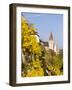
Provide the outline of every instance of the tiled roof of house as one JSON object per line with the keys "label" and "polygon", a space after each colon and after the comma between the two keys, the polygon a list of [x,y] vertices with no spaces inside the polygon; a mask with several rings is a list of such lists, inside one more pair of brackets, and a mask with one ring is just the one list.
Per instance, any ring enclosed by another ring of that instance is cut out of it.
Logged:
{"label": "tiled roof of house", "polygon": [[49,46],[48,42],[44,42],[44,46],[48,46],[47,47]]}
{"label": "tiled roof of house", "polygon": [[44,41],[40,40],[41,43],[43,43],[43,45],[48,47],[49,45],[49,43]]}

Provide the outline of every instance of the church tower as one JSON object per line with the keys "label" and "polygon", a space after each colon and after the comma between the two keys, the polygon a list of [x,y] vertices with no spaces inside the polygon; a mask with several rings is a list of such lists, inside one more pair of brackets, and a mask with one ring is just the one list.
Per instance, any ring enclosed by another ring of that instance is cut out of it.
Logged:
{"label": "church tower", "polygon": [[49,42],[49,49],[53,49],[52,50],[54,49],[54,45],[52,32],[50,33]]}
{"label": "church tower", "polygon": [[54,46],[54,51],[55,51],[57,55],[59,52],[58,44],[56,42]]}

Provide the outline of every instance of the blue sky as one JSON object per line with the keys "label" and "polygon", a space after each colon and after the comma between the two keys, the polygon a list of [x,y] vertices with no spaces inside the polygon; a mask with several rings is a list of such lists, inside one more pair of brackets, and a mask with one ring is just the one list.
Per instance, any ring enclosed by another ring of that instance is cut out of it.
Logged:
{"label": "blue sky", "polygon": [[21,15],[25,17],[28,21],[29,23],[33,23],[35,26],[36,29],[37,27],[37,31],[39,35],[42,40],[47,41],[49,40],[50,32],[52,32],[54,41],[58,44],[59,48],[62,48],[63,46],[63,15],[61,14],[55,14],[41,13],[32,13],[22,12]]}

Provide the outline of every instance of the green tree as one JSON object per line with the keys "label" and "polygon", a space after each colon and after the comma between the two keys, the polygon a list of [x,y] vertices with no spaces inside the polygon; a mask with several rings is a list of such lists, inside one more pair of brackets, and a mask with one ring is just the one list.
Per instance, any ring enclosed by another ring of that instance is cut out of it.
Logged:
{"label": "green tree", "polygon": [[[21,75],[23,76],[27,76],[25,77],[30,76],[38,76],[36,75],[41,76],[43,75],[43,70],[40,65],[41,65],[39,60],[39,56],[41,53],[41,49],[40,45],[37,41],[36,36],[35,38],[35,33],[36,29],[34,28],[33,24],[28,23],[28,22],[23,16],[21,22],[22,20],[21,24],[22,32],[21,34],[22,38],[21,37],[22,41],[22,51],[25,56],[25,60],[26,60],[25,64],[21,64],[23,65],[22,68],[24,67],[24,69],[21,69],[25,72]],[[35,69],[36,64],[37,66]]]}

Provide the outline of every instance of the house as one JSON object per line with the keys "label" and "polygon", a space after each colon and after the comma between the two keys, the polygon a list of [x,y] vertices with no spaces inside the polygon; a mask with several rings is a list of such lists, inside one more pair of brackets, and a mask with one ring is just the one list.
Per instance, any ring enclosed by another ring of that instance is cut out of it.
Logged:
{"label": "house", "polygon": [[31,34],[35,36],[38,43],[40,42],[45,48],[47,50],[51,49],[52,50],[57,54],[58,54],[59,50],[57,45],[56,42],[54,42],[52,31],[50,34],[49,39],[48,41],[42,41],[40,38],[40,37],[37,32],[33,32],[35,33]]}

